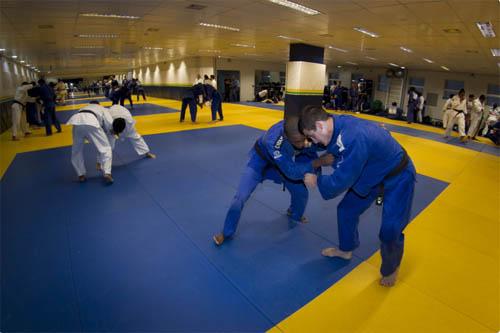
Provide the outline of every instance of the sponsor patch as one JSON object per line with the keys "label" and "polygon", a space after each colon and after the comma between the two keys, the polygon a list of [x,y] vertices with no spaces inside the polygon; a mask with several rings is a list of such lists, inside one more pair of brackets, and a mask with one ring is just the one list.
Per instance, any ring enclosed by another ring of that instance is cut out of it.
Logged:
{"label": "sponsor patch", "polygon": [[275,150],[273,153],[274,160],[275,159],[277,159],[281,157],[282,155],[280,151],[279,150]]}
{"label": "sponsor patch", "polygon": [[275,143],[274,146],[275,149],[280,149],[284,139],[283,136],[280,136]]}

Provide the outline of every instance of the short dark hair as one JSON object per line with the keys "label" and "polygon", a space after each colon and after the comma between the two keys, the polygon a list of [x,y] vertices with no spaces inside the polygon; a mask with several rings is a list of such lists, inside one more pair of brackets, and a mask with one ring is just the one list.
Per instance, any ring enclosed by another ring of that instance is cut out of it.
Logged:
{"label": "short dark hair", "polygon": [[42,85],[46,83],[47,82],[43,79],[39,79],[38,82],[39,85]]}
{"label": "short dark hair", "polygon": [[304,130],[308,130],[312,131],[316,130],[316,121],[324,121],[328,120],[329,114],[320,106],[310,105],[306,106],[301,110],[299,122],[299,130],[303,135]]}
{"label": "short dark hair", "polygon": [[464,93],[465,95],[465,90],[464,89],[460,89],[459,93],[458,94]]}
{"label": "short dark hair", "polygon": [[122,133],[126,126],[126,122],[124,118],[117,118],[115,119],[114,119],[112,124],[113,130],[114,133],[117,134]]}
{"label": "short dark hair", "polygon": [[99,101],[95,100],[93,100],[88,103],[90,104],[95,104],[100,105]]}
{"label": "short dark hair", "polygon": [[392,102],[392,106],[397,106],[397,102]]}
{"label": "short dark hair", "polygon": [[479,98],[480,101],[484,101],[486,99],[485,95],[480,95]]}

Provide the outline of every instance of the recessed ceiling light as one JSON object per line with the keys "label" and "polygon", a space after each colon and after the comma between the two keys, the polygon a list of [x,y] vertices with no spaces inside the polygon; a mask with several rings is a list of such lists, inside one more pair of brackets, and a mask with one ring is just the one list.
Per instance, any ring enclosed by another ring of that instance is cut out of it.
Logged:
{"label": "recessed ceiling light", "polygon": [[450,70],[449,68],[445,66],[441,66],[441,68],[447,71],[451,71]]}
{"label": "recessed ceiling light", "polygon": [[218,53],[222,52],[220,50],[208,49],[200,49],[199,52],[205,52],[214,53]]}
{"label": "recessed ceiling light", "polygon": [[99,33],[97,34],[80,34],[76,35],[77,37],[82,38],[117,38],[118,36],[117,34],[113,34]]}
{"label": "recessed ceiling light", "polygon": [[73,48],[78,49],[103,49],[104,47],[105,46],[89,45],[86,45],[82,46],[76,46]]}
{"label": "recessed ceiling light", "polygon": [[493,29],[493,25],[489,22],[477,22],[476,24],[484,38],[493,38],[496,36],[494,31]]}
{"label": "recessed ceiling light", "polygon": [[429,63],[433,63],[435,62],[431,60],[426,58],[422,58],[423,60]]}
{"label": "recessed ceiling light", "polygon": [[214,28],[227,30],[239,32],[240,30],[239,28],[227,26],[220,25],[208,23],[202,22],[200,22],[199,25],[201,26]]}
{"label": "recessed ceiling light", "polygon": [[135,16],[120,15],[114,14],[107,14],[89,13],[80,13],[79,16],[88,17],[107,18],[126,19],[131,19],[136,20],[134,19],[138,19],[141,17]]}
{"label": "recessed ceiling light", "polygon": [[25,63],[25,61],[23,60],[21,60],[20,63]]}
{"label": "recessed ceiling light", "polygon": [[299,41],[302,39],[287,36],[281,35],[279,35],[275,37],[289,40],[299,40]]}
{"label": "recessed ceiling light", "polygon": [[396,67],[400,67],[400,66],[394,63],[387,63],[391,66]]}
{"label": "recessed ceiling light", "polygon": [[359,27],[355,27],[354,30],[360,32],[369,36],[373,38],[377,38],[381,36],[380,35],[373,32],[371,32],[363,28]]}
{"label": "recessed ceiling light", "polygon": [[340,52],[347,53],[348,51],[344,49],[339,48],[332,46],[328,46],[329,49],[335,50]]}
{"label": "recessed ceiling light", "polygon": [[500,56],[500,48],[492,48],[491,51],[492,55],[496,57]]}
{"label": "recessed ceiling light", "polygon": [[144,47],[144,49],[149,50],[163,50],[163,48],[161,47]]}
{"label": "recessed ceiling light", "polygon": [[399,67],[402,69],[403,69],[407,68],[404,66]]}
{"label": "recessed ceiling light", "polygon": [[0,52],[5,52],[6,49],[2,48],[0,48]]}
{"label": "recessed ceiling light", "polygon": [[454,28],[446,28],[448,29],[443,29],[443,32],[453,34],[458,34],[462,32],[458,29]]}
{"label": "recessed ceiling light", "polygon": [[414,51],[410,49],[403,46],[400,46],[400,49],[405,52],[410,53],[411,53]]}
{"label": "recessed ceiling light", "polygon": [[337,65],[337,68],[342,68],[342,66],[341,65]]}
{"label": "recessed ceiling light", "polygon": [[251,45],[245,44],[236,43],[234,44],[229,44],[232,46],[247,48],[255,48],[255,45]]}
{"label": "recessed ceiling light", "polygon": [[16,59],[19,57],[16,55],[12,55],[11,57],[12,59]]}
{"label": "recessed ceiling light", "polygon": [[307,7],[291,1],[285,0],[267,0],[269,1],[276,4],[304,13],[310,15],[315,15],[320,14],[320,12],[311,8]]}
{"label": "recessed ceiling light", "polygon": [[352,65],[359,65],[357,63],[348,61],[345,63]]}
{"label": "recessed ceiling light", "polygon": [[367,59],[374,60],[374,61],[377,60],[376,58],[368,56],[366,56]]}

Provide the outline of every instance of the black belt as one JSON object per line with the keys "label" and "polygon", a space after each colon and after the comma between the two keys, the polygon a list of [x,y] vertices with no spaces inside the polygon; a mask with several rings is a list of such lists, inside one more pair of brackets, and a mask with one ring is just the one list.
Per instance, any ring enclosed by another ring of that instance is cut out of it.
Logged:
{"label": "black belt", "polygon": [[18,104],[22,106],[24,109],[25,105],[20,102],[16,100],[13,100],[13,104]]}
{"label": "black belt", "polygon": [[395,176],[402,172],[407,166],[409,163],[409,157],[405,149],[402,146],[403,155],[401,160],[399,164],[390,172],[387,175],[384,179],[387,179]]}
{"label": "black belt", "polygon": [[92,111],[88,110],[82,110],[77,113],[87,113],[92,114],[99,120],[98,116]]}

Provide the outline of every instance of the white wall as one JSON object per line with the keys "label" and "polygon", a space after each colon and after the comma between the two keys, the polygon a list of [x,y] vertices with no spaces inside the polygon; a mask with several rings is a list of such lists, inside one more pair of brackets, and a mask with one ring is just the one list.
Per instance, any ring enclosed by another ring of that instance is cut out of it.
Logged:
{"label": "white wall", "polygon": [[37,81],[38,78],[36,73],[17,63],[9,60],[2,56],[0,59],[1,72],[0,70],[0,100],[4,99],[13,98],[15,93],[16,88],[24,81],[29,82],[33,81]]}
{"label": "white wall", "polygon": [[161,62],[156,64],[135,68],[132,71],[132,76],[139,79],[143,84],[148,85],[179,86],[189,86],[193,84],[196,78],[197,74],[206,75],[204,74],[210,75],[214,74],[213,65],[213,58],[209,57],[192,57],[194,58],[177,59],[179,60]]}
{"label": "white wall", "polygon": [[241,60],[235,59],[217,58],[216,63],[216,70],[225,70],[240,71],[240,101],[254,100],[255,70],[261,70],[268,71],[277,73],[277,79],[272,78],[272,80],[279,81],[279,72],[284,72],[286,69],[286,63],[264,62],[252,60]]}

